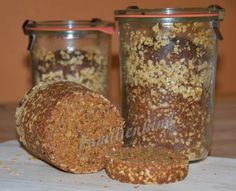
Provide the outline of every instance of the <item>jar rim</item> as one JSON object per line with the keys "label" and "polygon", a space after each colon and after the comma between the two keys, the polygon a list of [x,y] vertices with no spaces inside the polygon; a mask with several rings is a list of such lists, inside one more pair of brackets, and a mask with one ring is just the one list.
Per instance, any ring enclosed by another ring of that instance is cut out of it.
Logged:
{"label": "jar rim", "polygon": [[205,18],[215,20],[223,20],[224,16],[224,9],[217,5],[211,5],[207,7],[202,7],[182,8],[168,8],[148,9],[140,9],[139,7],[135,6],[130,6],[126,9],[122,10],[116,10],[114,11],[115,17],[116,20],[130,18],[164,18],[162,19],[170,18],[174,19],[175,18],[187,18],[185,19],[191,18],[189,19],[196,18],[201,18],[199,19]]}
{"label": "jar rim", "polygon": [[38,32],[42,31],[53,32],[59,31],[57,32],[72,31],[100,31],[105,33],[112,34],[114,33],[114,29],[113,24],[112,22],[104,21],[100,19],[96,18],[94,18],[90,20],[50,20],[42,21],[26,20],[23,25],[23,30],[25,34],[29,34],[32,32]]}

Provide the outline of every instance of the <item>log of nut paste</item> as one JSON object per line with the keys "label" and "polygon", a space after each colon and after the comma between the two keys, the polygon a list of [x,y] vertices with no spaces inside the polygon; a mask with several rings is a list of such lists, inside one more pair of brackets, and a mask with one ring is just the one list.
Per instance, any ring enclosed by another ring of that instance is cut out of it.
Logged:
{"label": "log of nut paste", "polygon": [[159,183],[157,184],[169,183],[179,181],[183,179],[187,176],[188,170],[188,157],[180,153],[168,148],[164,147],[127,147],[114,153],[112,153],[108,158],[107,164],[105,168],[108,175],[112,178],[123,182],[137,184],[142,184]]}
{"label": "log of nut paste", "polygon": [[121,147],[123,143],[122,139],[123,121],[118,111],[107,99],[76,83],[67,81],[61,81],[59,82],[39,84],[30,90],[19,103],[16,112],[16,127],[20,140],[28,151],[39,158],[62,170],[75,173],[87,173],[96,172],[104,167],[105,159],[105,155]]}

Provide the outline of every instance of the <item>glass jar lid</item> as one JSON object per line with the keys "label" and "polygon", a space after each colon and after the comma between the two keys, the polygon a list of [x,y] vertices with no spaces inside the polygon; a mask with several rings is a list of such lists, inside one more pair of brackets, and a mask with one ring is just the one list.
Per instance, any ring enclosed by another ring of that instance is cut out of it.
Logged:
{"label": "glass jar lid", "polygon": [[29,34],[32,32],[62,32],[89,31],[98,31],[103,32],[109,34],[113,34],[114,30],[113,23],[105,21],[102,20],[97,18],[94,18],[90,20],[65,20],[45,21],[40,21],[26,20],[23,25],[23,30],[25,34]]}
{"label": "glass jar lid", "polygon": [[115,10],[115,19],[119,21],[125,19],[139,19],[152,18],[170,22],[171,21],[175,22],[178,21],[198,21],[196,20],[204,21],[219,20],[223,20],[224,16],[224,9],[217,5],[210,5],[209,7],[203,8],[174,8],[152,9],[140,9],[139,7],[135,6],[131,6],[124,10]]}

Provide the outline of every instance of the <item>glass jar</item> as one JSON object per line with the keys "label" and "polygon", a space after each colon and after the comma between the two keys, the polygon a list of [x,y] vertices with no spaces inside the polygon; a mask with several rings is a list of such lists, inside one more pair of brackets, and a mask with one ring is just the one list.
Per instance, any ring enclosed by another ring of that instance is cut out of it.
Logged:
{"label": "glass jar", "polygon": [[126,122],[125,131],[125,140],[126,144],[151,146],[161,145],[173,148],[188,155],[190,161],[195,161],[203,159],[207,157],[209,151],[211,140],[211,132],[213,109],[216,64],[217,56],[217,40],[222,38],[219,29],[219,21],[223,19],[224,10],[217,6],[210,6],[206,8],[148,9],[141,9],[134,6],[124,10],[119,10],[115,11],[115,18],[117,22],[120,45],[120,58],[122,93],[122,106],[123,116]]}
{"label": "glass jar", "polygon": [[32,70],[32,77],[33,85],[43,81],[50,81],[65,80],[74,81],[79,83],[94,91],[107,96],[107,87],[108,69],[111,59],[111,35],[113,31],[112,23],[106,22],[99,19],[93,19],[90,21],[75,21],[71,20],[65,21],[31,21],[27,20],[23,25],[24,33],[29,36],[29,41],[28,50],[30,51],[30,55]]}

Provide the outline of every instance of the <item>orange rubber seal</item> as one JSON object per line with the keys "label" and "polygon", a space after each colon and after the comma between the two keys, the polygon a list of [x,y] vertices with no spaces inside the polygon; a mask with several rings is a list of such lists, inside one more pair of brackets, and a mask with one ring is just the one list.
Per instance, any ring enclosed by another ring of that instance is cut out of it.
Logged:
{"label": "orange rubber seal", "polygon": [[75,27],[69,28],[57,27],[53,28],[45,27],[27,27],[27,30],[32,31],[98,31],[103,32],[107,34],[112,35],[116,32],[115,31],[113,27]]}
{"label": "orange rubber seal", "polygon": [[127,15],[117,15],[114,17],[121,18],[181,18],[188,17],[186,18],[195,17],[217,17],[220,15],[217,13],[189,13],[187,14],[152,14],[140,15],[142,14],[138,15],[133,14]]}

